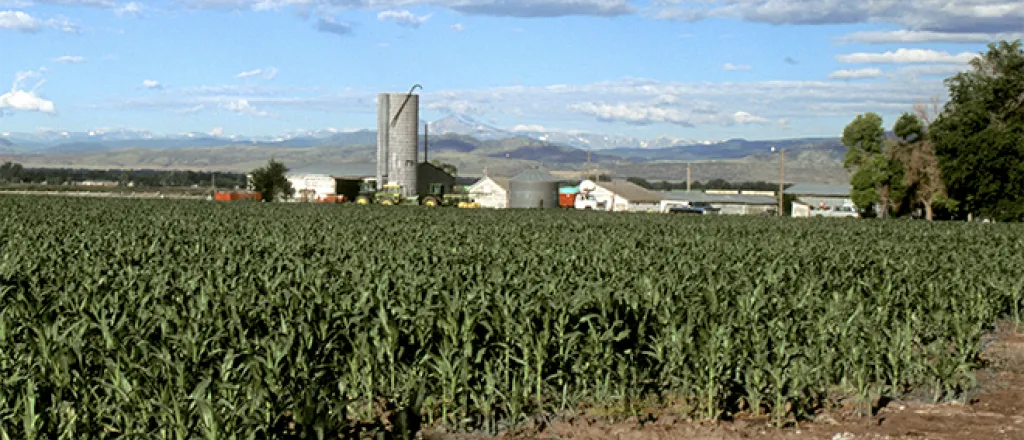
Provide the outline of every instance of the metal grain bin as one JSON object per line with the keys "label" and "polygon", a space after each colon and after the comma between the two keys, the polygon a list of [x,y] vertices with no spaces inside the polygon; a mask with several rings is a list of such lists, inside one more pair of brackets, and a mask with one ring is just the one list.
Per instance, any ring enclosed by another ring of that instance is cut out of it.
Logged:
{"label": "metal grain bin", "polygon": [[378,134],[377,157],[377,184],[379,189],[385,181],[401,185],[402,197],[414,197],[417,192],[419,105],[419,95],[402,93],[380,93],[378,97]]}
{"label": "metal grain bin", "polygon": [[527,170],[512,178],[509,182],[509,208],[558,208],[558,181],[547,172],[536,170]]}

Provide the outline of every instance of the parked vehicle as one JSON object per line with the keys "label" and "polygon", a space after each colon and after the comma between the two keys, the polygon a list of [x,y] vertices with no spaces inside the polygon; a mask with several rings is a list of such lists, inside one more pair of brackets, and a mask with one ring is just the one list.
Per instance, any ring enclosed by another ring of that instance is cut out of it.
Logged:
{"label": "parked vehicle", "polygon": [[811,216],[820,217],[837,217],[860,218],[860,215],[855,205],[851,202],[847,202],[840,206],[830,209],[828,208],[811,210]]}
{"label": "parked vehicle", "polygon": [[418,204],[418,197],[403,197],[401,194],[401,185],[393,183],[385,184],[380,191],[376,190],[376,179],[365,179],[361,184],[360,192],[355,201],[358,204],[364,205],[373,204],[388,205],[411,204]]}
{"label": "parked vehicle", "polygon": [[469,194],[457,188],[450,192],[445,191],[443,183],[433,183],[429,185],[428,194],[420,199],[420,204],[426,206],[457,206],[461,208],[472,207],[480,207],[474,204]]}
{"label": "parked vehicle", "polygon": [[716,214],[720,212],[720,208],[716,208],[705,202],[696,202],[685,205],[677,206],[670,206],[667,211],[668,213],[677,214],[698,214],[703,215]]}
{"label": "parked vehicle", "polygon": [[599,200],[592,194],[588,193],[581,193],[576,195],[574,204],[574,208],[578,210],[607,210],[607,201]]}
{"label": "parked vehicle", "polygon": [[576,199],[579,192],[578,187],[563,187],[559,188],[559,192],[558,199],[559,207],[569,209],[574,208]]}

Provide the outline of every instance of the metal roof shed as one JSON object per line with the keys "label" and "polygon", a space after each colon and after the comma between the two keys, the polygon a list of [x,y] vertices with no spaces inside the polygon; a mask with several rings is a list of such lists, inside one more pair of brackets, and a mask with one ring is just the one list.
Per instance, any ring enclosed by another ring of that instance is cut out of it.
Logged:
{"label": "metal roof shed", "polygon": [[756,215],[777,208],[778,199],[774,197],[763,195],[739,194],[710,194],[698,191],[671,191],[662,193],[666,201],[677,202],[685,202],[689,204],[706,204],[719,209],[722,214]]}
{"label": "metal roof shed", "polygon": [[796,196],[840,197],[848,197],[852,188],[850,184],[825,184],[803,183],[798,183],[786,188],[785,193]]}

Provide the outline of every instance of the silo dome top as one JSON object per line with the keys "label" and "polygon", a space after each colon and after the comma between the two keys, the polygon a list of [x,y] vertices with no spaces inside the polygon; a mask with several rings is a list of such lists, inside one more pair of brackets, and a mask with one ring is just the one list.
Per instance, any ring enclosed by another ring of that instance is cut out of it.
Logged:
{"label": "silo dome top", "polygon": [[512,178],[511,181],[522,182],[554,182],[557,180],[550,173],[543,171],[531,169],[532,170],[526,170]]}

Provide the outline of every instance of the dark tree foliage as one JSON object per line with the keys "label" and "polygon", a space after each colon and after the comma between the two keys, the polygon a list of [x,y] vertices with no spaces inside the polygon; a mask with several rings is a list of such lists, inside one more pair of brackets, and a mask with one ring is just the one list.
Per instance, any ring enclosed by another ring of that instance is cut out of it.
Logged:
{"label": "dark tree foliage", "polygon": [[845,168],[851,172],[851,199],[859,208],[870,211],[877,202],[880,208],[879,216],[886,218],[893,209],[898,215],[906,193],[902,180],[902,164],[893,158],[886,148],[885,135],[882,117],[872,111],[858,116],[845,127],[841,141],[848,149],[843,163]]}
{"label": "dark tree foliage", "polygon": [[[779,182],[767,182],[763,181],[749,182],[732,182],[721,179],[712,179],[705,182],[697,181],[692,181],[690,186],[692,190],[720,189],[721,190],[748,190],[771,191],[778,191]],[[645,179],[636,177],[630,177],[625,180],[647,189],[659,191],[686,190],[686,182],[671,182],[665,181],[655,182],[651,182]],[[784,187],[792,186],[787,183]]]}
{"label": "dark tree foliage", "polygon": [[1002,221],[1024,221],[1024,53],[1021,40],[988,44],[988,51],[971,61],[971,70],[957,74],[945,81],[951,95],[941,114],[929,129],[948,196],[958,201],[958,215],[976,214]]}
{"label": "dark tree foliage", "polygon": [[434,159],[430,163],[435,166],[439,168],[445,172],[453,176],[457,176],[457,166],[453,164]]}
{"label": "dark tree foliage", "polygon": [[240,173],[156,170],[129,170],[111,169],[107,170],[55,168],[25,168],[19,163],[6,162],[0,166],[0,183],[61,185],[90,180],[117,181],[124,186],[131,182],[136,187],[146,188],[173,187],[210,186],[215,184],[218,188],[244,187],[246,182],[245,175]]}
{"label": "dark tree foliage", "polygon": [[268,162],[267,166],[256,169],[252,171],[252,183],[254,190],[260,192],[263,200],[270,202],[275,200],[279,197],[285,199],[289,198],[294,194],[294,190],[286,177],[288,169],[283,163],[278,162],[271,158]]}

